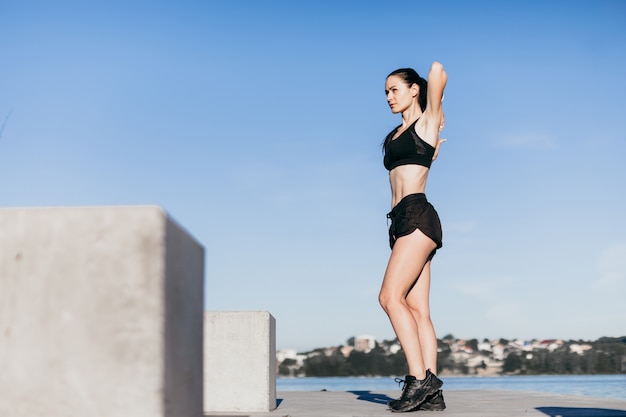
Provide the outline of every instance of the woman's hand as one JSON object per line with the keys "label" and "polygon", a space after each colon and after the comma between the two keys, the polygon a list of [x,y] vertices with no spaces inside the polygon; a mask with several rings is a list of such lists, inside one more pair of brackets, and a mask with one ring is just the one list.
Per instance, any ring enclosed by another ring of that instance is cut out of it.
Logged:
{"label": "woman's hand", "polygon": [[[432,161],[435,161],[438,155],[441,144],[447,140],[438,138],[437,141],[432,159]],[[442,110],[442,115],[439,127],[439,132],[440,132],[444,129],[445,125],[445,115]],[[443,98],[442,96],[442,100],[443,102]]]}
{"label": "woman's hand", "polygon": [[438,139],[436,144],[434,154],[433,153],[432,161],[434,161],[437,159],[440,147],[443,142],[446,142],[446,139]]}

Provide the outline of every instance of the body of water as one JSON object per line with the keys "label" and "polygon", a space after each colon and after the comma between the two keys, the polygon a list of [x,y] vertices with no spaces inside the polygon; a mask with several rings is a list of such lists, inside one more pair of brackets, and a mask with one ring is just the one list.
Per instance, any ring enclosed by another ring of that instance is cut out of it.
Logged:
{"label": "body of water", "polygon": [[[443,390],[467,390],[475,389],[479,390],[494,389],[546,392],[575,395],[583,395],[626,400],[626,375],[573,375],[559,376],[508,376],[486,377],[441,377],[444,382]],[[277,391],[317,391],[321,390],[336,391],[393,391],[401,388],[392,377],[328,377],[312,378],[307,377],[303,378],[277,378]]]}

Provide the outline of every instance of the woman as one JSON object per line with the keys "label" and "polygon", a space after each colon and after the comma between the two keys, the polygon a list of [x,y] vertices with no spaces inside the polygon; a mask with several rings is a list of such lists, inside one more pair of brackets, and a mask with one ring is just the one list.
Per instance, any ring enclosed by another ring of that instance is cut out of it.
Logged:
{"label": "woman", "polygon": [[436,250],[442,246],[442,232],[438,215],[424,195],[430,165],[436,158],[440,144],[439,131],[443,128],[444,118],[442,102],[447,76],[441,63],[433,62],[426,81],[410,68],[396,70],[387,77],[385,91],[391,111],[402,116],[402,124],[389,133],[384,142],[384,165],[388,169],[392,195],[392,211],[386,216],[391,220],[389,235],[392,252],[387,266],[379,296],[380,303],[389,318],[407,359],[409,375],[405,377],[401,398],[388,402],[391,411],[402,412],[421,410],[443,410],[445,405],[440,388],[443,383],[436,375],[437,341],[429,310],[430,264]]}

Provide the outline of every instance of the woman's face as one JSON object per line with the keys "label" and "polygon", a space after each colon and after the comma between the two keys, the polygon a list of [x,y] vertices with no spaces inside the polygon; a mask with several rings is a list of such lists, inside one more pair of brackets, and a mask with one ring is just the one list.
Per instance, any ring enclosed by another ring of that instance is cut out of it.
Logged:
{"label": "woman's face", "polygon": [[392,75],[387,78],[385,86],[385,91],[388,103],[393,114],[394,113],[401,113],[408,109],[414,102],[414,100],[418,93],[418,88],[416,84],[410,86],[405,82],[403,78],[398,75]]}

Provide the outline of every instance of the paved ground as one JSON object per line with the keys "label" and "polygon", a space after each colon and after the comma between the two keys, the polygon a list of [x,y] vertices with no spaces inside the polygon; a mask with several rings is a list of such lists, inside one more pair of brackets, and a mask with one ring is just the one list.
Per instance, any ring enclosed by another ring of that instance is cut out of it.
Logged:
{"label": "paved ground", "polygon": [[444,390],[444,395],[447,406],[446,410],[439,412],[431,412],[421,411],[409,413],[392,413],[386,409],[386,402],[400,392],[382,392],[360,391],[341,392],[319,391],[311,392],[287,391],[277,393],[278,406],[273,412],[259,413],[224,413],[206,414],[211,417],[239,416],[244,417],[390,417],[428,415],[435,417],[606,417],[626,417],[626,400],[619,400],[548,393],[498,390]]}

